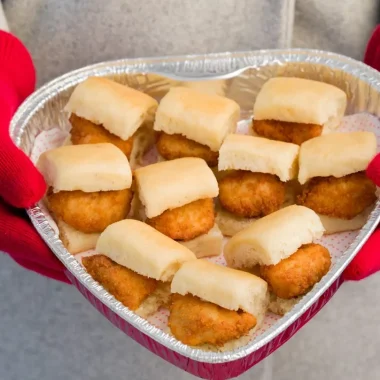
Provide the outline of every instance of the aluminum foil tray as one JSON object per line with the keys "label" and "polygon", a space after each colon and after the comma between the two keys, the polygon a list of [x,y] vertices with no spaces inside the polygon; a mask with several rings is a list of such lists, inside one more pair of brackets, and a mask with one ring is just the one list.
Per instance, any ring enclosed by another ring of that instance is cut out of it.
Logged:
{"label": "aluminum foil tray", "polygon": [[[105,76],[139,89],[159,99],[165,94],[170,87],[184,81],[211,81],[212,86],[217,83],[225,94],[239,103],[242,110],[242,120],[252,117],[252,108],[257,92],[268,78],[275,76],[295,76],[319,80],[336,85],[346,91],[349,100],[347,114],[368,112],[379,118],[380,112],[380,73],[359,62],[336,54],[311,50],[263,50],[250,52],[170,57],[147,59],[130,59],[96,64],[67,74],[45,85],[26,100],[15,115],[11,124],[10,133],[16,144],[30,156],[37,134],[56,126],[64,128],[67,123],[65,115],[61,112],[75,86],[89,76]],[[221,352],[208,352],[188,347],[132,312],[115,299],[87,274],[85,270],[73,256],[65,249],[41,208],[37,205],[27,210],[36,229],[65,267],[67,276],[83,295],[118,328],[154,353],[180,368],[202,378],[213,379],[228,379],[243,373],[270,354],[287,341],[327,303],[343,282],[341,275],[344,269],[360,249],[380,220],[380,205],[378,201],[366,224],[352,239],[330,271],[287,315],[279,319],[247,345],[233,351]]]}

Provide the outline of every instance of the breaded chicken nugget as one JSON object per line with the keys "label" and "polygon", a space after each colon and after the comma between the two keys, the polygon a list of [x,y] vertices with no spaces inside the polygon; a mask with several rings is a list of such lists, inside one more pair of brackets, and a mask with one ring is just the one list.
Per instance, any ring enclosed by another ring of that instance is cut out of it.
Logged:
{"label": "breaded chicken nugget", "polygon": [[320,214],[343,219],[351,219],[362,212],[376,201],[376,185],[367,177],[364,172],[359,172],[339,178],[331,177],[317,177],[312,179],[303,186],[301,194],[297,198],[297,204],[305,206]]}
{"label": "breaded chicken nugget", "polygon": [[77,230],[86,233],[100,233],[109,225],[126,218],[130,210],[133,193],[130,189],[115,191],[107,191],[88,193],[80,191],[62,191],[54,194],[50,189],[47,195],[47,201],[49,209],[59,218],[72,227]]}
{"label": "breaded chicken nugget", "polygon": [[321,135],[322,131],[322,126],[314,124],[306,124],[290,122],[286,122],[273,120],[253,120],[252,128],[255,133],[260,136],[265,137],[269,139],[292,143],[299,145],[306,141],[310,139]]}
{"label": "breaded chicken nugget", "polygon": [[219,199],[222,206],[228,211],[237,216],[248,218],[265,216],[278,210],[284,202],[285,198],[285,183],[281,182],[276,175],[261,173],[255,173],[247,171],[235,171],[222,178],[219,182]]}
{"label": "breaded chicken nugget", "polygon": [[218,157],[219,153],[211,151],[209,147],[188,139],[180,134],[176,134],[170,135],[163,132],[159,136],[157,142],[157,149],[160,155],[167,160],[171,160],[179,158],[190,157],[196,157],[204,159],[210,167],[215,167],[218,163]]}
{"label": "breaded chicken nugget", "polygon": [[307,244],[298,249],[296,252],[276,265],[264,266],[261,267],[261,276],[269,285],[270,289],[280,298],[287,299],[303,295],[311,288],[322,279],[323,276],[329,271],[331,264],[331,258],[328,250],[324,247],[318,244]]}
{"label": "breaded chicken nugget", "polygon": [[199,236],[208,232],[215,225],[215,215],[213,199],[201,199],[171,210],[167,210],[160,215],[156,217],[146,220],[146,223],[167,236],[175,240],[191,240]]}
{"label": "breaded chicken nugget", "polygon": [[137,310],[144,300],[155,291],[159,283],[157,280],[145,277],[131,270],[116,263],[106,256],[102,254],[98,255],[83,257],[82,262],[88,273],[119,301],[132,310]]}
{"label": "breaded chicken nugget", "polygon": [[73,145],[88,144],[106,143],[110,143],[114,145],[120,149],[129,159],[130,157],[133,146],[133,136],[125,141],[113,134],[106,130],[103,126],[95,124],[85,119],[79,117],[72,113],[69,120],[72,126],[71,132],[71,140]]}
{"label": "breaded chicken nugget", "polygon": [[172,298],[168,323],[172,333],[176,338],[185,344],[192,346],[196,346],[204,344],[211,344],[217,346],[221,346],[228,341],[239,338],[247,334],[257,323],[256,318],[252,315],[246,312],[228,310],[212,303],[204,301],[195,296],[189,295],[183,296],[175,293]]}

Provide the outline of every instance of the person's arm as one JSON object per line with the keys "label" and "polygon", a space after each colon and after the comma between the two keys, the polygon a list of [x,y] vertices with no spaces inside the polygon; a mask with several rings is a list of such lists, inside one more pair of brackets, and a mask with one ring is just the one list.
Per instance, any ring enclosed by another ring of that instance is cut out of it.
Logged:
{"label": "person's arm", "polygon": [[34,91],[36,80],[35,69],[30,54],[20,40],[2,28],[8,27],[5,19],[2,5],[0,11],[0,49],[4,47],[5,51],[0,51],[2,59],[0,66],[0,213],[0,251],[8,254],[16,262],[25,268],[54,279],[69,283],[64,273],[64,267],[53,254],[38,234],[30,222],[23,208],[31,206],[41,199],[45,193],[46,187],[44,179],[26,155],[13,144],[9,135],[9,124],[13,115],[21,103]]}

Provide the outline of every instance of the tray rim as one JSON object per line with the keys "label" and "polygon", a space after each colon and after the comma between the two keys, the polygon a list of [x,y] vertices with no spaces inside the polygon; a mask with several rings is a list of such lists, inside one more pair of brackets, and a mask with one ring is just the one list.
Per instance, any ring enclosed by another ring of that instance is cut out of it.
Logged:
{"label": "tray rim", "polygon": [[[308,49],[273,49],[242,52],[175,56],[166,57],[125,59],[101,62],[72,71],[49,82],[32,94],[21,106],[13,117],[10,127],[10,135],[18,146],[30,119],[51,98],[70,87],[83,80],[96,71],[99,76],[128,73],[154,73],[180,80],[228,79],[252,67],[267,66],[266,60],[275,56],[281,57],[281,63],[300,62],[321,64],[345,71],[366,82],[380,93],[380,73],[364,64],[353,59],[334,53]],[[143,319],[137,316],[115,299],[91,278],[71,254],[65,249],[41,210],[37,205],[27,209],[27,213],[36,229],[58,258],[83,286],[114,312],[137,329],[167,348],[195,361],[213,364],[231,362],[251,354],[267,344],[290,326],[307,311],[338,278],[371,234],[380,220],[380,201],[378,201],[367,222],[347,250],[337,262],[334,268],[289,313],[246,346],[235,351],[217,352],[207,352],[184,345]],[[218,74],[204,70],[202,74],[196,71],[176,70],[173,75],[173,67],[191,61],[203,64],[205,70],[215,62],[234,59],[237,69]],[[327,61],[323,63],[319,62],[322,57]],[[248,63],[260,60],[253,65]],[[103,293],[102,299],[98,296]],[[142,70],[141,65],[146,69]]]}

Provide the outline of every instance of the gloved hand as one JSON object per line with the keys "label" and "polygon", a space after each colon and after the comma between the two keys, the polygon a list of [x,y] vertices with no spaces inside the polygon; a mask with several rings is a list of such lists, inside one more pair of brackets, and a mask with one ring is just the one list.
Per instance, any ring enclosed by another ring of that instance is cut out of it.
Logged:
{"label": "gloved hand", "polygon": [[[378,225],[377,228],[345,270],[343,274],[344,280],[349,281],[349,280],[358,281],[363,279],[379,271],[380,271],[380,229]],[[368,167],[366,171],[368,177],[378,186],[380,186],[380,154],[377,154]]]}
{"label": "gloved hand", "polygon": [[375,29],[367,45],[367,46],[364,58],[364,62],[368,65],[379,71],[380,71],[380,23]]}
{"label": "gloved hand", "polygon": [[[6,252],[18,263],[28,269],[48,277],[68,283],[69,282],[63,271],[64,267],[45,244],[31,224],[22,208],[31,206],[43,197],[46,189],[45,183],[42,177],[25,154],[13,145],[9,136],[9,123],[13,114],[21,102],[34,90],[35,82],[35,71],[30,55],[20,41],[10,34],[0,31],[0,49],[0,53],[3,57],[0,67],[0,195],[0,243],[0,251]],[[380,270],[380,257],[378,253],[380,245],[380,229],[377,229],[343,274],[346,280],[360,280]],[[369,166],[367,174],[380,187],[380,154]],[[377,28],[369,44],[368,49],[380,49],[380,28]],[[367,50],[366,63],[377,67],[371,59],[375,56]],[[375,60],[378,64],[380,69],[380,60]]]}
{"label": "gloved hand", "polygon": [[35,69],[31,58],[27,50],[19,40],[7,32],[0,31],[0,54],[1,58],[0,67],[0,212],[0,251],[6,252],[18,263],[24,267],[54,279],[69,283],[63,272],[63,266],[46,245],[32,226],[23,208],[31,206],[43,197],[46,186],[43,178],[26,155],[14,145],[9,136],[9,125],[11,118],[19,105],[23,102],[26,97],[34,91],[35,85]]}

